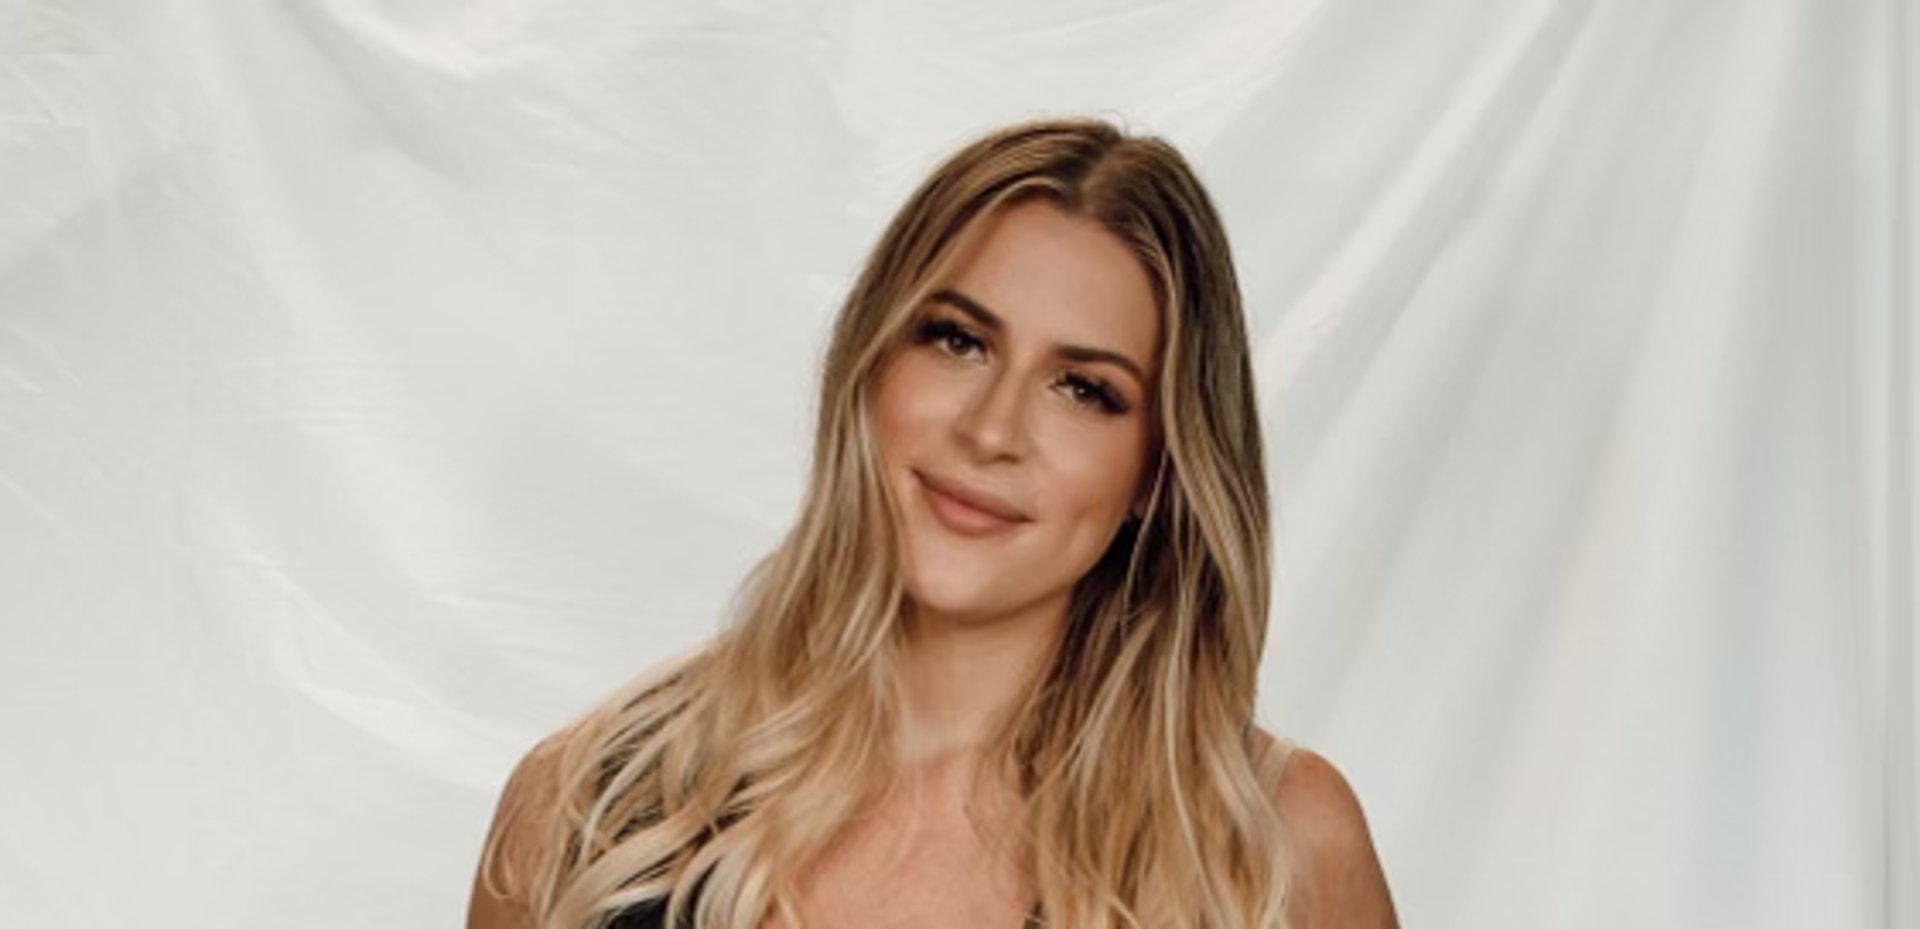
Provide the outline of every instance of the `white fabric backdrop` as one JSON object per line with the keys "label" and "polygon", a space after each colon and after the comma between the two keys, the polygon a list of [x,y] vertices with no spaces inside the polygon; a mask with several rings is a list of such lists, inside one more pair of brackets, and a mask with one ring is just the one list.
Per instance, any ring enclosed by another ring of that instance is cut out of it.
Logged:
{"label": "white fabric backdrop", "polygon": [[0,0],[0,906],[9,927],[403,927],[459,925],[480,840],[505,771],[526,746],[631,673],[712,633],[731,586],[789,521],[803,474],[815,364],[837,302],[886,218],[935,160],[983,128],[1043,112],[1114,114],[1180,144],[1210,186],[1230,226],[1255,330],[1279,525],[1276,611],[1261,703],[1266,724],[1332,757],[1361,795],[1407,926],[1919,927],[1915,746],[1915,71],[1915,16],[1897,0],[1318,0],[1278,3],[649,3],[602,0],[287,0],[281,3]]}

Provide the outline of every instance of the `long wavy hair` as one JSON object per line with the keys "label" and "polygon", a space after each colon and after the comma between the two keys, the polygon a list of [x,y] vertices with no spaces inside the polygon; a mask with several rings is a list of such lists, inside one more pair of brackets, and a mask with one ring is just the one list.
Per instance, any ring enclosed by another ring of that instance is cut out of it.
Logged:
{"label": "long wavy hair", "polygon": [[[539,821],[540,855],[506,880],[525,896],[541,929],[596,929],[643,900],[663,907],[669,924],[754,929],[776,909],[794,927],[797,879],[850,819],[893,782],[904,587],[894,519],[900,505],[879,469],[868,413],[873,382],[912,317],[993,211],[1037,196],[1101,224],[1131,248],[1151,278],[1164,323],[1146,506],[1074,587],[1063,632],[988,746],[981,769],[1008,774],[1018,793],[1012,833],[996,836],[1034,880],[1049,927],[1281,927],[1291,868],[1269,781],[1253,744],[1256,683],[1269,606],[1269,505],[1246,329],[1227,240],[1213,204],[1182,156],[1166,142],[1095,119],[1069,118],[1016,123],[965,145],[931,173],[890,221],[837,315],[821,381],[810,476],[795,525],[736,590],[725,626],[704,648],[648,669],[548,741],[559,775]],[[480,869],[492,888],[497,841],[490,836]]]}

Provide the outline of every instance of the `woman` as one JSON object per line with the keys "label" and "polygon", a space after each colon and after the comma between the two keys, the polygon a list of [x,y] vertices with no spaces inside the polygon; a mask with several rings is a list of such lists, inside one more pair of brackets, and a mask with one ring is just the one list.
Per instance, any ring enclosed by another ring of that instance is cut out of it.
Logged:
{"label": "woman", "polygon": [[730,624],[707,648],[641,677],[532,750],[508,778],[476,878],[469,929],[681,926],[781,929],[805,927],[1142,927],[1395,926],[1395,915],[1359,804],[1338,771],[1322,757],[1266,735],[1251,719],[1268,609],[1268,499],[1244,322],[1226,238],[1209,199],[1179,154],[1162,141],[1089,120],[1046,120],[1011,126],[968,145],[936,169],[890,223],[839,314],[825,365],[810,480],[796,526],[747,578]]}

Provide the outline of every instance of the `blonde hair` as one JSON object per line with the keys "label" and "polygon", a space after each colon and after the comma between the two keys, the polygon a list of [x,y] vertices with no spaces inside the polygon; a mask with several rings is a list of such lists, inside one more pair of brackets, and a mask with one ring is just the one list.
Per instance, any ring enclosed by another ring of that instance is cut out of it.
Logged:
{"label": "blonde hair", "polygon": [[[624,907],[665,897],[669,926],[692,914],[700,926],[753,929],[776,907],[793,926],[796,879],[858,810],[892,782],[902,587],[892,515],[897,505],[879,470],[868,420],[869,386],[910,317],[993,211],[1037,196],[1104,225],[1140,257],[1164,316],[1146,513],[1119,529],[1109,548],[1073,589],[1065,627],[1053,651],[1003,722],[981,769],[1007,773],[1018,792],[1016,835],[1003,836],[1035,882],[1048,926],[1280,927],[1290,875],[1281,826],[1252,746],[1255,689],[1269,602],[1268,498],[1246,330],[1227,241],[1211,201],[1179,153],[1165,142],[1092,119],[1047,119],[1009,126],[968,144],[936,168],[890,221],[838,315],[823,369],[810,477],[795,525],[742,581],[725,627],[707,647],[642,674],[585,715],[553,747],[559,772],[533,865],[515,879],[542,929],[601,928]],[[492,885],[497,833],[483,850],[482,873]]]}

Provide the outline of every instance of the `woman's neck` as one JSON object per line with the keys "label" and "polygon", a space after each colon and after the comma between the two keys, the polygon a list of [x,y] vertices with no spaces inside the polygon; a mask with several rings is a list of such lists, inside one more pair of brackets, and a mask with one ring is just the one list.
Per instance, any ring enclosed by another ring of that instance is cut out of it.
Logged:
{"label": "woman's neck", "polygon": [[956,762],[969,766],[1053,648],[1064,625],[1067,594],[998,617],[959,619],[911,606],[907,615],[899,685],[902,707],[899,760],[908,769],[943,768]]}

